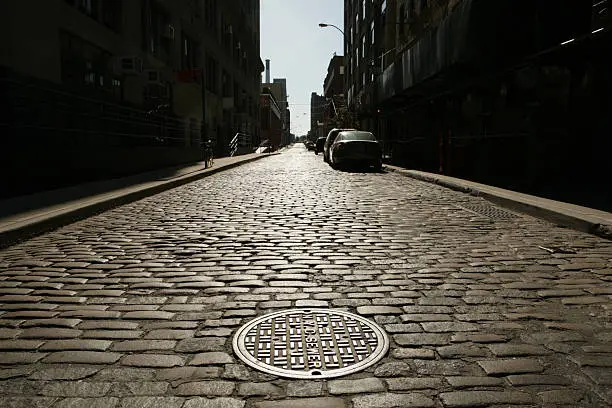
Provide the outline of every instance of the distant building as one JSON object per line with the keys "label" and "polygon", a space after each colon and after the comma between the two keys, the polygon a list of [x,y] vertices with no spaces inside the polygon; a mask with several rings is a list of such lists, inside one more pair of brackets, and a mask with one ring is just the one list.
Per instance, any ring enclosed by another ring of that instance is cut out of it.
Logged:
{"label": "distant building", "polygon": [[328,71],[323,86],[324,94],[327,104],[323,117],[324,127],[323,133],[326,134],[334,127],[353,127],[348,116],[345,112],[346,111],[345,86],[345,68],[343,56],[334,55],[330,60],[328,67]]}
{"label": "distant building", "polygon": [[330,98],[333,96],[344,96],[344,71],[345,69],[343,56],[334,55],[331,59],[328,68],[328,72],[323,84],[324,94],[325,97]]}
{"label": "distant building", "polygon": [[328,107],[328,103],[324,95],[319,95],[315,92],[312,92],[311,97],[311,112],[310,116],[311,120],[311,124],[310,137],[313,139],[324,136],[325,131],[324,126],[325,112]]}
{"label": "distant building", "polygon": [[287,82],[286,78],[274,78],[272,82],[280,87],[280,93],[279,106],[281,110],[282,121],[283,123],[282,140],[281,145],[285,145],[289,144],[290,122],[290,114],[288,98],[287,89]]}
{"label": "distant building", "polygon": [[281,119],[281,139],[278,147],[289,144],[290,136],[290,112],[287,91],[286,78],[278,78],[270,79],[271,73],[270,68],[270,60],[266,60],[265,75],[265,81],[262,85],[262,89],[267,88],[274,95],[280,111]]}
{"label": "distant building", "polygon": [[273,147],[273,149],[277,149],[281,146],[282,140],[283,125],[281,111],[277,99],[272,91],[269,87],[263,86],[260,98],[261,138],[261,143],[265,142]]}

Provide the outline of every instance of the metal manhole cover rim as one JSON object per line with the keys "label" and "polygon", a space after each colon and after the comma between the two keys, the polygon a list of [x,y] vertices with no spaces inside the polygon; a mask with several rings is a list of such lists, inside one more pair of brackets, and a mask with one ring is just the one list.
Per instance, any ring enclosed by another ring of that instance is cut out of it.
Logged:
{"label": "metal manhole cover rim", "polygon": [[491,219],[504,221],[516,219],[519,215],[505,208],[501,208],[494,205],[490,203],[463,203],[459,204],[455,204],[455,207],[479,216]]}
{"label": "metal manhole cover rim", "polygon": [[[298,379],[312,379],[310,380],[333,378],[351,374],[364,370],[378,362],[385,356],[389,349],[390,343],[389,338],[385,331],[376,323],[360,315],[342,310],[315,308],[294,308],[265,314],[255,318],[240,327],[236,332],[232,339],[233,350],[240,360],[255,369],[270,374],[285,378]],[[375,333],[378,343],[374,351],[364,359],[347,367],[326,370],[320,369],[314,369],[307,371],[295,371],[272,366],[264,363],[258,360],[247,351],[244,339],[252,328],[258,324],[275,317],[291,314],[292,313],[322,313],[330,315],[340,315],[354,319],[366,325]]]}

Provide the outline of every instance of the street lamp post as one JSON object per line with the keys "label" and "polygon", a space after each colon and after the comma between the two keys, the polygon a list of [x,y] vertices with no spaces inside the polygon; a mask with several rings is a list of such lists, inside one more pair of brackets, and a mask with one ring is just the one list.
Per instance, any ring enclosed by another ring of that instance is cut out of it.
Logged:
{"label": "street lamp post", "polygon": [[338,27],[336,25],[324,23],[319,23],[319,27],[323,28],[328,27],[333,27],[342,33],[343,37],[345,37],[345,35],[343,31]]}
{"label": "street lamp post", "polygon": [[[344,31],[335,25],[326,23],[318,23],[319,27],[323,28],[328,27],[332,27],[339,31],[342,34],[344,42],[343,47],[345,47],[348,42],[345,34]],[[335,110],[335,105],[334,108]]]}

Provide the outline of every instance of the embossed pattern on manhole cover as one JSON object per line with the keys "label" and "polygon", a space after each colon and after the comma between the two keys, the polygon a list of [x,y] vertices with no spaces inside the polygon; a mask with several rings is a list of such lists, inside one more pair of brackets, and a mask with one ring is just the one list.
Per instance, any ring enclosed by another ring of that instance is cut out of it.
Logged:
{"label": "embossed pattern on manhole cover", "polygon": [[234,352],[247,364],[261,371],[283,377],[306,379],[339,377],[365,369],[380,360],[387,353],[389,346],[388,337],[378,325],[358,315],[343,311],[328,309],[291,309],[261,316],[247,323],[238,330],[233,339]]}
{"label": "embossed pattern on manhole cover", "polygon": [[494,219],[500,219],[504,220],[509,219],[513,219],[517,217],[515,214],[485,203],[480,204],[464,203],[457,206],[463,209],[479,215],[488,217]]}

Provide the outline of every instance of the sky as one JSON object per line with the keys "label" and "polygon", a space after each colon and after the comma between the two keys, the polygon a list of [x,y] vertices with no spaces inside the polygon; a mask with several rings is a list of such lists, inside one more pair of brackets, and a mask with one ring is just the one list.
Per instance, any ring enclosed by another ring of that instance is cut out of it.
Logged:
{"label": "sky", "polygon": [[[289,108],[291,112],[291,132],[299,136],[306,134],[310,127],[310,97],[312,92],[322,93],[328,65],[335,52],[338,56],[343,54],[343,35],[333,27],[321,28],[317,25],[322,22],[335,25],[343,29],[344,0],[261,0],[260,28],[261,26],[260,53],[263,63],[267,59],[271,60],[271,78],[287,78]],[[265,72],[263,77],[265,82]]]}

